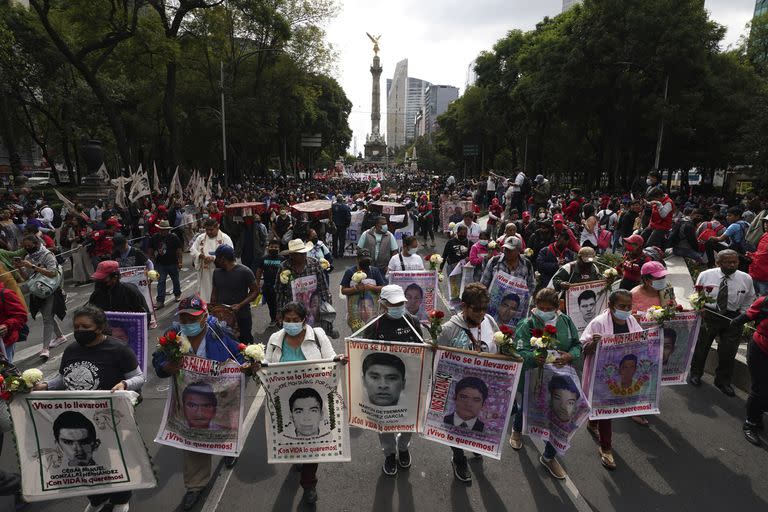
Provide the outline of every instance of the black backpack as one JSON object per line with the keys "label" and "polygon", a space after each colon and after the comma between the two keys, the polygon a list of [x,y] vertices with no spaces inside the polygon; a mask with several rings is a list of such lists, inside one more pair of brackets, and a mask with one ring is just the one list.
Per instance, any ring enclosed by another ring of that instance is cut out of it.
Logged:
{"label": "black backpack", "polygon": [[607,209],[603,210],[602,209],[603,215],[599,221],[599,226],[603,227],[607,229],[609,225],[611,216],[613,216],[615,212],[611,210]]}
{"label": "black backpack", "polygon": [[53,227],[58,229],[62,226],[63,222],[63,220],[60,213],[60,210],[50,207],[52,210],[53,214],[53,218],[51,223]]}

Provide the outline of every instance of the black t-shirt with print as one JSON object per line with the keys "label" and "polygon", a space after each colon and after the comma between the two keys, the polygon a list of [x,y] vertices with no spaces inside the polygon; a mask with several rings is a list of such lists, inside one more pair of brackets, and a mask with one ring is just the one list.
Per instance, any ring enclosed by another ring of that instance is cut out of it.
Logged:
{"label": "black t-shirt with print", "polygon": [[154,252],[155,258],[155,263],[161,265],[176,265],[178,262],[176,251],[181,248],[182,244],[178,237],[172,233],[158,233],[153,236],[151,240],[151,246]]}
{"label": "black t-shirt with print", "polygon": [[272,256],[267,254],[262,258],[257,258],[255,265],[254,264],[255,269],[263,268],[264,287],[273,287],[276,283],[279,270],[282,264],[283,259],[278,255]]}
{"label": "black t-shirt with print", "polygon": [[422,342],[414,332],[414,328],[422,338],[423,337],[421,325],[416,318],[409,314],[399,319],[394,319],[385,314],[364,330],[360,337],[366,339],[401,342],[420,343]]}
{"label": "black t-shirt with print", "polygon": [[124,379],[126,374],[137,369],[138,363],[136,356],[130,347],[122,341],[108,336],[103,342],[93,347],[84,347],[75,342],[68,345],[63,354],[59,371],[64,376],[66,390],[110,390]]}

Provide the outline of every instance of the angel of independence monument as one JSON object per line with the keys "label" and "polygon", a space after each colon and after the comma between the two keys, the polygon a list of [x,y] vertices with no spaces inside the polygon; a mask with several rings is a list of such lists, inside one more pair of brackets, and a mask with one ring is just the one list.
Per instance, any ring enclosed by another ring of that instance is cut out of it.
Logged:
{"label": "angel of independence monument", "polygon": [[380,121],[381,117],[380,106],[380,79],[383,69],[380,63],[380,59],[378,55],[380,35],[376,37],[366,34],[374,44],[373,50],[374,54],[372,65],[370,69],[372,77],[372,90],[371,133],[367,136],[365,146],[365,159],[367,162],[384,164],[386,160],[387,150],[386,142],[380,132]]}

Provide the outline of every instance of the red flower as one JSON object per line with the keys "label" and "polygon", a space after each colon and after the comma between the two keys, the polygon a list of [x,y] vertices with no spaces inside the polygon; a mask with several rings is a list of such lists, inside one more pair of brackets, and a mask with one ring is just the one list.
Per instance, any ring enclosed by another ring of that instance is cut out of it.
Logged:
{"label": "red flower", "polygon": [[431,310],[429,314],[429,318],[436,319],[440,319],[444,318],[445,315],[443,311],[437,310]]}
{"label": "red flower", "polygon": [[167,344],[168,340],[166,336],[161,336],[159,339],[159,343],[161,346],[165,346]]}
{"label": "red flower", "polygon": [[555,326],[553,325],[546,325],[544,329],[545,332],[550,335],[555,335],[557,332],[557,330]]}
{"label": "red flower", "polygon": [[0,387],[3,384],[5,379],[4,378],[1,374],[0,376]]}
{"label": "red flower", "polygon": [[431,255],[426,255],[424,258],[425,261],[429,262],[431,257]]}
{"label": "red flower", "polygon": [[695,285],[695,291],[699,292],[704,291],[704,286],[702,285]]}
{"label": "red flower", "polygon": [[712,292],[714,288],[714,286],[713,286],[709,285],[711,286],[706,286],[705,289],[708,293]]}
{"label": "red flower", "polygon": [[679,311],[683,311],[684,309],[682,305],[678,304],[676,307],[676,310]]}
{"label": "red flower", "polygon": [[175,341],[177,337],[177,333],[174,331],[169,331],[166,336],[169,341]]}
{"label": "red flower", "polygon": [[0,398],[5,401],[9,401],[10,400],[12,395],[11,394],[9,391],[5,391],[0,394]]}
{"label": "red flower", "polygon": [[239,343],[241,344],[238,344],[238,350],[242,352],[243,351],[247,348],[247,345],[243,343]]}
{"label": "red flower", "polygon": [[500,328],[500,332],[505,336],[514,336],[516,330],[512,327],[507,325],[502,325]]}
{"label": "red flower", "polygon": [[675,301],[670,299],[669,301],[668,299],[668,304],[669,306],[673,306],[675,305]]}
{"label": "red flower", "polygon": [[538,338],[543,336],[544,332],[542,329],[541,329],[536,328],[532,330],[531,335]]}

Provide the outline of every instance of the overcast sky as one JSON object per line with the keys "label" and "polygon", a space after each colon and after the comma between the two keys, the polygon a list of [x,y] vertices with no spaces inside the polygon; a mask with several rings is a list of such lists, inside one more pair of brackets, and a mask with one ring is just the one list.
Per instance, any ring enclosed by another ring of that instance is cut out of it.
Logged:
{"label": "overcast sky", "polygon": [[[327,27],[329,39],[339,54],[337,77],[353,105],[353,110],[349,121],[357,141],[357,150],[362,153],[366,135],[370,132],[371,90],[371,78],[369,69],[372,58],[372,44],[365,35],[366,31],[374,35],[382,34],[380,56],[383,69],[381,84],[382,133],[386,136],[386,79],[391,78],[397,62],[405,58],[409,60],[409,76],[426,80],[433,83],[457,86],[463,93],[468,66],[481,51],[490,49],[494,43],[512,29],[530,30],[545,16],[553,16],[561,12],[562,0],[339,0],[342,4],[339,16]],[[736,43],[752,17],[755,0],[706,0],[706,6],[714,20],[728,28],[725,45]]]}

